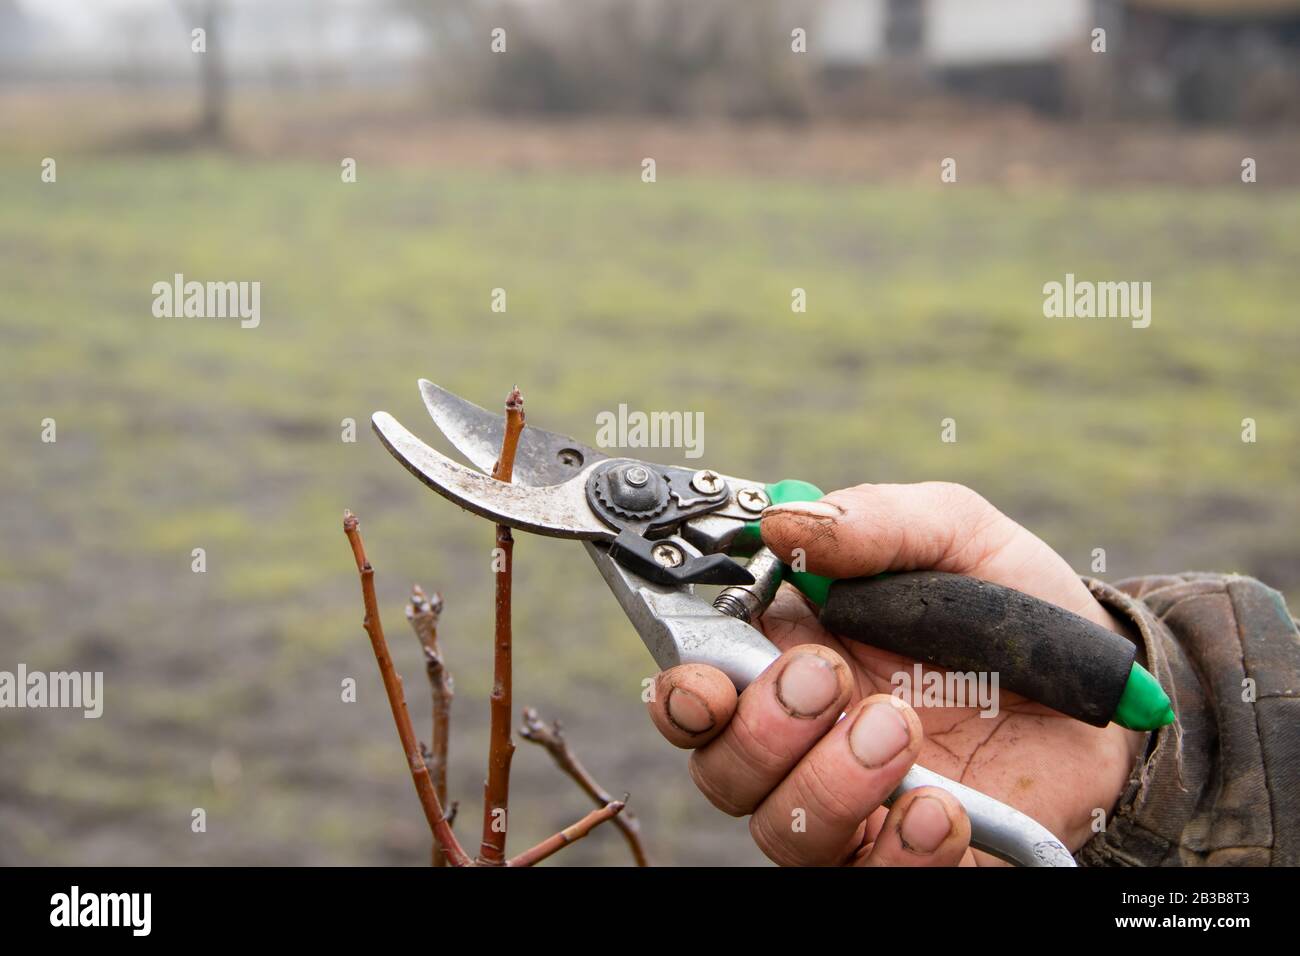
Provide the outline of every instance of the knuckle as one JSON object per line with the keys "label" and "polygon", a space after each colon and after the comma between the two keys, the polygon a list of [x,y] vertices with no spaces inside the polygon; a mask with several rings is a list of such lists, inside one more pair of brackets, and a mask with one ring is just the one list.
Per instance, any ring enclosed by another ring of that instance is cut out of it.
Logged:
{"label": "knuckle", "polygon": [[[776,727],[763,728],[756,725],[755,718],[748,708],[741,706],[736,712],[725,737],[726,744],[736,760],[764,777],[784,776],[799,755],[795,753]],[[791,720],[783,714],[780,719]]]}
{"label": "knuckle", "polygon": [[752,806],[748,806],[736,800],[731,787],[716,779],[717,775],[702,765],[700,758],[703,751],[697,751],[688,763],[688,771],[696,787],[715,808],[733,817],[741,817],[752,811]]}
{"label": "knuckle", "polygon": [[939,561],[954,561],[959,564],[974,564],[1005,542],[1008,532],[1015,527],[1013,522],[976,491],[964,485],[950,482],[933,482],[937,511],[947,519],[936,525],[935,538],[936,554]]}
{"label": "knuckle", "polygon": [[751,838],[759,849],[773,862],[782,866],[796,866],[807,863],[795,853],[788,835],[774,816],[774,812],[767,809],[768,804],[764,804],[750,819],[749,827]]}
{"label": "knuckle", "polygon": [[870,809],[861,807],[862,798],[842,784],[842,777],[834,773],[827,761],[813,758],[806,761],[792,778],[792,784],[798,805],[807,807],[810,813],[826,824],[840,826],[847,824],[858,825]]}
{"label": "knuckle", "polygon": [[980,515],[992,509],[992,505],[980,494],[967,486],[952,482],[941,481],[929,483],[930,489],[939,506],[945,511],[955,516],[966,517]]}

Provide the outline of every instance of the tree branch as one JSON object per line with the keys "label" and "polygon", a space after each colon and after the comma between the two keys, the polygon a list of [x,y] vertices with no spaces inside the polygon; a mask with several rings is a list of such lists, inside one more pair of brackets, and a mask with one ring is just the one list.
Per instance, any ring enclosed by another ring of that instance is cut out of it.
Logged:
{"label": "tree branch", "polygon": [[508,862],[507,866],[516,867],[531,866],[547,858],[566,846],[582,838],[598,825],[618,815],[625,806],[626,794],[624,800],[613,801],[598,809],[592,811],[580,820],[513,858]]}
{"label": "tree branch", "polygon": [[[432,736],[427,758],[435,791],[442,806],[448,807],[447,775],[448,765],[450,708],[454,693],[452,677],[445,665],[440,652],[437,627],[443,605],[443,598],[436,591],[430,598],[417,583],[413,585],[410,601],[405,610],[406,616],[423,650],[432,699]],[[446,856],[435,839],[432,850],[432,865],[438,867],[446,865]],[[455,809],[453,805],[446,813],[449,827],[454,819]]]}
{"label": "tree branch", "polygon": [[[563,734],[561,723],[557,720],[549,725],[543,721],[535,708],[524,708],[520,733],[523,738],[545,748],[561,771],[571,777],[599,808],[614,802],[613,798],[595,779],[574,754]],[[637,866],[650,866],[641,838],[639,820],[630,809],[614,817],[614,822],[624,836]]]}
{"label": "tree branch", "polygon": [[[507,525],[497,525],[494,567],[497,572],[495,604],[494,682],[490,700],[491,716],[488,769],[484,785],[483,833],[478,857],[472,860],[451,831],[456,805],[446,814],[450,707],[454,685],[439,650],[437,626],[443,600],[435,593],[431,598],[415,584],[405,614],[423,649],[433,702],[432,747],[424,748],[416,737],[402,686],[388,649],[376,601],[373,568],[367,559],[356,516],[345,510],[344,525],[360,578],[365,609],[364,628],[369,636],[413,781],[434,838],[432,859],[435,866],[532,866],[581,838],[603,822],[614,818],[640,866],[648,865],[640,840],[638,820],[631,814],[622,815],[628,795],[615,801],[594,779],[569,748],[558,722],[546,725],[532,707],[525,710],[520,731],[525,738],[546,748],[558,766],[596,802],[597,808],[578,821],[510,860],[505,859],[510,769],[515,747],[511,738],[512,684],[512,602],[513,538]],[[505,428],[501,451],[492,476],[509,484],[524,422],[523,400],[515,387],[507,398]]]}
{"label": "tree branch", "polygon": [[452,865],[463,866],[472,863],[450,828],[423,757],[405,701],[401,678],[396,673],[387,645],[377,605],[374,584],[374,569],[366,557],[357,517],[345,510],[343,527],[352,549],[360,579],[365,610],[363,626],[369,636],[384,685],[396,727],[421,804],[435,840],[439,843]]}
{"label": "tree branch", "polygon": [[[491,696],[491,720],[488,771],[484,787],[485,794],[482,839],[477,862],[487,865],[504,865],[508,818],[510,765],[515,747],[511,739],[512,701],[512,627],[511,623],[513,540],[509,526],[496,525],[496,545],[500,552],[501,566],[497,569],[495,608],[494,681]],[[506,419],[501,452],[493,471],[493,478],[507,483],[511,482],[519,437],[524,426],[523,398],[515,386],[506,400]]]}

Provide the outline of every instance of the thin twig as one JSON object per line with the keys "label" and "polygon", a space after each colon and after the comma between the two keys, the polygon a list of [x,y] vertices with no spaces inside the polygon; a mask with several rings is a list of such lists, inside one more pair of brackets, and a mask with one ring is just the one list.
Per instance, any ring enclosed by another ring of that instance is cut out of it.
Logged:
{"label": "thin twig", "polygon": [[[560,721],[556,720],[549,725],[542,720],[536,709],[529,707],[523,710],[523,721],[519,732],[523,738],[545,748],[561,771],[573,779],[599,808],[613,802],[613,796],[600,785],[575,755],[564,736]],[[650,866],[641,838],[639,820],[630,809],[614,817],[614,823],[624,836],[637,866]]]}
{"label": "thin twig", "polygon": [[506,865],[513,867],[531,866],[545,859],[566,846],[582,838],[598,825],[618,815],[625,806],[626,794],[623,800],[611,801],[603,807],[592,811],[580,820],[513,858]]}
{"label": "thin twig", "polygon": [[[441,656],[438,640],[438,622],[443,606],[443,598],[436,591],[431,597],[417,584],[412,587],[410,602],[405,609],[407,618],[423,650],[432,699],[432,736],[427,758],[436,793],[440,802],[445,807],[449,806],[447,786],[450,708],[454,692],[453,680]],[[446,865],[446,856],[435,839],[432,850],[432,865],[438,867]],[[455,808],[453,804],[447,814],[448,824],[453,823]]]}
{"label": "thin twig", "polygon": [[396,673],[387,645],[377,605],[374,584],[374,569],[366,557],[357,517],[345,510],[343,526],[353,552],[360,578],[365,612],[363,626],[369,636],[390,705],[396,727],[421,804],[435,840],[441,845],[449,861],[456,866],[470,865],[471,861],[450,828],[423,757],[406,704],[400,676]]}
{"label": "thin twig", "polygon": [[[500,550],[502,563],[496,577],[494,672],[494,681],[491,696],[491,720],[488,771],[484,787],[485,794],[482,838],[478,862],[487,865],[504,865],[508,818],[510,764],[515,749],[511,737],[512,703],[512,637],[511,618],[513,539],[508,526],[496,525],[496,546]],[[511,482],[518,443],[524,424],[523,399],[516,386],[506,400],[505,427],[500,455],[493,471],[493,478],[507,483]]]}

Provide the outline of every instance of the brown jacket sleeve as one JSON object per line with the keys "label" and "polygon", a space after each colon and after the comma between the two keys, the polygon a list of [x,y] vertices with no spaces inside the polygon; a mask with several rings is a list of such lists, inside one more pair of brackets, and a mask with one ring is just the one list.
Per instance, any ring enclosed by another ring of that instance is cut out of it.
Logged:
{"label": "brown jacket sleeve", "polygon": [[1300,634],[1281,594],[1253,579],[1234,575],[1189,573],[1126,580],[1115,586],[1088,579],[1095,598],[1140,633],[1139,659],[1154,673],[1171,699],[1178,721],[1152,734],[1104,831],[1092,838],[1076,855],[1081,865],[1300,865]]}

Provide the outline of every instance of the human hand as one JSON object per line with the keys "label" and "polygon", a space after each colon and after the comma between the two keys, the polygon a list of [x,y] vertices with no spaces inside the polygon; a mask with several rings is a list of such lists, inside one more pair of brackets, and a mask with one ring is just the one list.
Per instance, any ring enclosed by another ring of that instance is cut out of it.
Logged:
{"label": "human hand", "polygon": [[[689,766],[696,785],[719,808],[736,816],[750,814],[752,838],[772,860],[785,864],[947,865],[998,862],[969,848],[969,822],[956,798],[937,788],[921,788],[902,797],[887,813],[881,805],[915,761],[1034,816],[1074,851],[1091,836],[1097,809],[1109,816],[1145,737],[1114,724],[1096,729],[1010,692],[1000,692],[996,718],[981,718],[978,708],[944,705],[913,707],[890,695],[895,673],[911,671],[915,661],[854,642],[840,640],[821,627],[814,610],[796,590],[784,585],[759,626],[784,654],[740,696],[722,672],[702,665],[685,665],[660,673],[649,709],[653,721],[670,743],[695,750]],[[910,485],[863,485],[833,493],[820,501],[776,506],[763,513],[764,541],[788,563],[801,548],[807,571],[839,579],[909,569],[966,574],[1023,591],[1123,634],[1123,628],[1096,600],[1064,560],[1036,537],[967,488],[945,482]]]}

